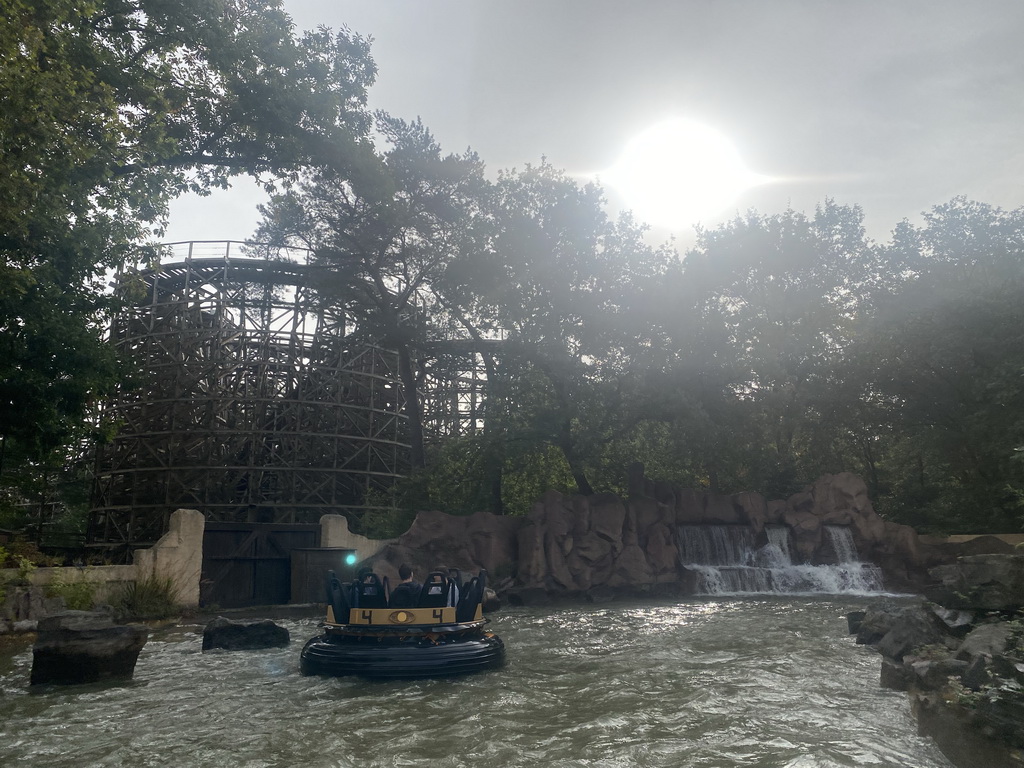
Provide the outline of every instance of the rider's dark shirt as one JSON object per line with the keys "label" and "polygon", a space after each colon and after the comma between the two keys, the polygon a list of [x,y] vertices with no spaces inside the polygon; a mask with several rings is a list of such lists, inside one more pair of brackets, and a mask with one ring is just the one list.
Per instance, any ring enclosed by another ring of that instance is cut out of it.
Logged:
{"label": "rider's dark shirt", "polygon": [[395,587],[390,596],[389,603],[389,607],[396,608],[411,608],[415,607],[417,601],[421,590],[421,584],[414,580],[407,583],[401,583]]}

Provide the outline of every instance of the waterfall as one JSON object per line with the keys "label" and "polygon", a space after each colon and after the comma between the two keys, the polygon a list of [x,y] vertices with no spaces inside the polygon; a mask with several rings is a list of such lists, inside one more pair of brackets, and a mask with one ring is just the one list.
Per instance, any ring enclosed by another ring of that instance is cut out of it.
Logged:
{"label": "waterfall", "polygon": [[857,562],[858,558],[851,530],[846,526],[826,525],[824,527],[831,544],[836,557],[836,561],[841,564],[848,563]]}
{"label": "waterfall", "polygon": [[825,526],[826,534],[835,554],[836,565],[810,565],[794,563],[790,529],[784,525],[765,526],[767,544],[755,548],[753,532],[749,527],[740,525],[681,525],[679,529],[680,561],[683,566],[697,574],[699,594],[783,593],[818,593],[831,594],[876,592],[882,589],[881,573],[877,566],[859,561],[851,531],[845,526]]}

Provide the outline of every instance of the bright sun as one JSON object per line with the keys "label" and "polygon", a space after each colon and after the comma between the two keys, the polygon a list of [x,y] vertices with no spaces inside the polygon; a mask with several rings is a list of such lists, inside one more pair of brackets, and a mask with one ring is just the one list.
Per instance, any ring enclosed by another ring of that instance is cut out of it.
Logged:
{"label": "bright sun", "polygon": [[725,210],[747,189],[768,182],[767,178],[754,173],[746,167],[733,144],[719,132],[705,125],[685,119],[672,119],[652,126],[631,140],[614,166],[602,175],[603,179],[620,192],[639,220],[670,228],[688,227]]}

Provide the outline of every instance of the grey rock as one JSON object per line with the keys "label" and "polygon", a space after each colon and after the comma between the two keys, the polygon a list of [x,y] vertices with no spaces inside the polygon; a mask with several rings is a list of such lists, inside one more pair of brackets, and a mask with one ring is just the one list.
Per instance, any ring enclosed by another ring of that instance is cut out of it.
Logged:
{"label": "grey rock", "polygon": [[930,608],[936,616],[945,624],[947,631],[951,634],[957,637],[962,637],[967,635],[971,630],[976,619],[974,612],[969,611],[946,608],[939,605],[934,605]]}
{"label": "grey rock", "polygon": [[925,595],[931,600],[947,607],[983,611],[1013,612],[1024,608],[1024,555],[1002,554],[962,556],[955,564],[934,568],[929,573],[941,583],[925,591]]}
{"label": "grey rock", "polygon": [[995,623],[984,624],[973,629],[964,639],[957,653],[957,658],[969,661],[980,655],[985,655],[991,657],[1005,652],[1011,636],[1011,628],[1004,621]]}
{"label": "grey rock", "polygon": [[856,640],[857,644],[876,645],[892,629],[904,608],[901,606],[889,603],[885,603],[870,608],[866,611],[858,629]]}
{"label": "grey rock", "polygon": [[905,691],[909,689],[913,676],[912,671],[904,664],[891,659],[883,658],[882,660],[880,676],[880,685],[884,688],[901,691]]}
{"label": "grey rock", "polygon": [[960,678],[969,666],[967,662],[954,659],[941,659],[939,660],[925,660],[912,662],[909,666],[913,674],[914,684],[916,688],[924,690],[941,690],[948,686],[951,677]]}
{"label": "grey rock", "polygon": [[993,676],[990,670],[990,660],[983,656],[979,655],[969,662],[967,668],[961,676],[961,681],[964,686],[974,691],[980,690],[982,686],[992,683]]}
{"label": "grey rock", "polygon": [[66,612],[42,619],[39,623],[39,635],[33,647],[33,662],[30,681],[32,685],[45,684],[75,684],[111,679],[130,679],[133,675],[138,655],[148,639],[148,629],[137,625],[113,625],[108,615],[83,612]]}
{"label": "grey rock", "polygon": [[489,588],[485,588],[482,604],[482,610],[487,613],[500,610],[502,606],[502,600],[495,591],[488,587]]}
{"label": "grey rock", "polygon": [[43,617],[38,622],[38,628],[40,632],[56,631],[61,629],[70,630],[86,630],[99,629],[114,626],[113,619],[109,613],[98,611],[78,611],[68,610],[62,612]]}
{"label": "grey rock", "polygon": [[235,622],[220,616],[207,624],[204,630],[202,647],[203,651],[214,649],[237,650],[251,650],[287,646],[291,640],[287,629],[276,624],[269,619],[251,622]]}
{"label": "grey rock", "polygon": [[991,660],[991,670],[995,676],[1008,680],[1012,680],[1024,687],[1024,664],[1021,660],[1001,655],[994,655]]}
{"label": "grey rock", "polygon": [[915,649],[926,645],[945,644],[946,634],[940,627],[938,621],[932,612],[923,606],[912,606],[904,609],[897,617],[892,627],[878,643],[879,650],[883,655],[896,660],[900,660]]}
{"label": "grey rock", "polygon": [[852,611],[847,614],[848,629],[848,633],[852,635],[858,634],[861,627],[866,616],[866,611],[860,610],[862,611]]}

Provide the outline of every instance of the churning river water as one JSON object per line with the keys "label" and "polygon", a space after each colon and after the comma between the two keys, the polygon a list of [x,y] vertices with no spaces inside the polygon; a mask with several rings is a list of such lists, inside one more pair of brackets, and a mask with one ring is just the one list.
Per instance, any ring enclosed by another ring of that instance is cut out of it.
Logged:
{"label": "churning river water", "polygon": [[499,766],[669,766],[825,768],[851,766],[950,768],[929,739],[918,737],[905,694],[879,688],[879,656],[847,636],[845,613],[879,598],[764,596],[625,606],[619,603],[569,608],[511,608],[493,615],[491,627],[505,640],[509,661],[504,669],[461,678],[403,682],[299,676],[299,649],[317,630],[316,619],[282,621],[293,637],[288,649],[201,653],[201,626],[155,630],[139,659],[134,680],[128,683],[28,690],[31,649],[25,645],[0,650],[0,766],[201,766],[261,768],[352,766]]}

